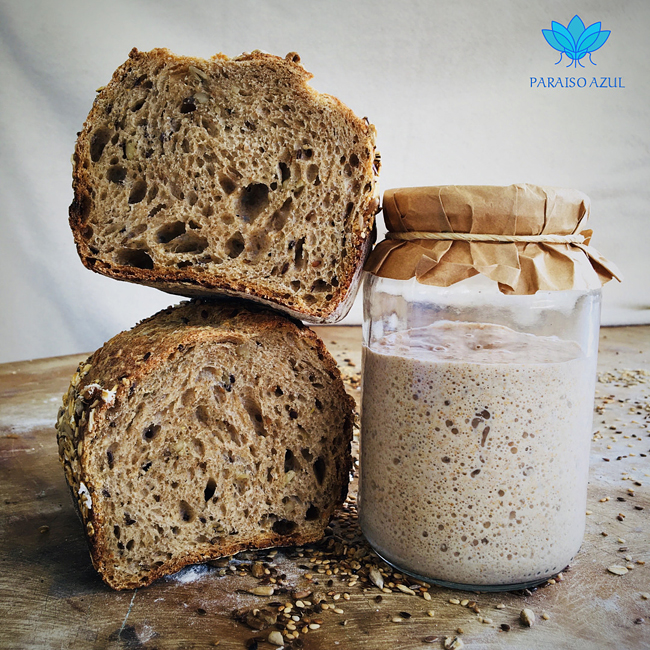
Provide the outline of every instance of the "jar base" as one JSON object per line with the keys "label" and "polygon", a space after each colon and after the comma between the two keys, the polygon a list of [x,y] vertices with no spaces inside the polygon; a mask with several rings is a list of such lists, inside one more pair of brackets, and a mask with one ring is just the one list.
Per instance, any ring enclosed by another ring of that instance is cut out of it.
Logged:
{"label": "jar base", "polygon": [[545,583],[551,576],[540,578],[526,582],[497,585],[476,585],[457,583],[430,578],[405,569],[384,557],[372,543],[371,545],[374,551],[384,562],[399,572],[415,579],[419,581],[438,586],[457,590],[473,592],[502,592],[515,591],[533,588]]}

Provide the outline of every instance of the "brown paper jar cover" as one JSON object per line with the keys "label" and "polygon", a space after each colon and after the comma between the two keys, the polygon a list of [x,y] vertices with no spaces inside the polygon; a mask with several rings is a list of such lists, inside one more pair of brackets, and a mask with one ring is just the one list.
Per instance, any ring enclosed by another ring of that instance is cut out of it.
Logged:
{"label": "brown paper jar cover", "polygon": [[589,198],[578,190],[522,184],[506,186],[447,186],[392,189],[385,192],[383,203],[384,220],[389,233],[420,232],[453,233],[469,233],[476,235],[583,235],[583,243],[511,242],[505,243],[416,239],[412,241],[386,239],[375,246],[363,269],[377,276],[405,280],[415,277],[420,283],[446,287],[480,273],[498,283],[500,291],[507,294],[533,294],[540,290],[589,290],[598,288],[613,278],[620,279],[619,270],[589,245],[592,233],[587,227],[590,208]]}

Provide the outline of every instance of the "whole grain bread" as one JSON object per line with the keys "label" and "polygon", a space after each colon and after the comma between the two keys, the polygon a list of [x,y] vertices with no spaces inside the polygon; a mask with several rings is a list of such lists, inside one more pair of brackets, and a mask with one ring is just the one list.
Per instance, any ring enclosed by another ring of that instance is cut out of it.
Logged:
{"label": "whole grain bread", "polygon": [[70,223],[81,260],[87,268],[114,278],[140,283],[185,296],[238,295],[267,302],[309,322],[332,322],[341,318],[353,301],[363,261],[372,244],[379,201],[376,186],[380,158],[375,149],[376,129],[333,97],[316,92],[307,84],[311,77],[294,52],[283,58],[255,51],[232,59],[220,54],[209,60],[177,56],[162,48],[142,53],[135,49],[98,94],[78,139],[73,159],[73,202],[70,208]]}
{"label": "whole grain bread", "polygon": [[57,430],[59,453],[74,500],[81,516],[94,565],[106,583],[117,590],[142,586],[181,567],[247,549],[308,543],[321,538],[335,508],[345,500],[351,466],[350,444],[352,436],[354,402],[346,393],[338,369],[320,339],[310,329],[281,315],[238,301],[209,302],[197,300],[167,309],[113,338],[78,367],[59,412]]}

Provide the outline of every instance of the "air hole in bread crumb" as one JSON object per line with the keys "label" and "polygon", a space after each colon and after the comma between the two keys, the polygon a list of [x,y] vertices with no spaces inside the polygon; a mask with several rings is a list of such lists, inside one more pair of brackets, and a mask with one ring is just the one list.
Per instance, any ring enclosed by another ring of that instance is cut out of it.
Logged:
{"label": "air hole in bread crumb", "polygon": [[216,490],[216,482],[214,478],[210,477],[207,482],[204,492],[204,498],[206,502],[210,500],[214,495]]}
{"label": "air hole in bread crumb", "polygon": [[306,177],[309,183],[313,183],[316,179],[318,175],[319,169],[318,165],[311,163],[307,168],[306,173]]}
{"label": "air hole in bread crumb", "polygon": [[196,517],[194,509],[185,501],[181,500],[179,505],[180,511],[180,516],[182,521],[189,523],[193,522]]}
{"label": "air hole in bread crumb", "polygon": [[281,519],[274,522],[272,526],[272,530],[276,533],[283,536],[292,534],[297,527],[296,522],[285,519]]}
{"label": "air hole in bread crumb", "polygon": [[143,269],[153,269],[153,261],[149,254],[144,250],[140,249],[120,249],[116,255],[116,260],[118,265]]}
{"label": "air hole in bread crumb", "polygon": [[254,183],[245,187],[240,196],[240,208],[241,218],[247,222],[253,222],[257,217],[268,205],[269,199],[268,200],[269,189],[267,185],[260,183]]}
{"label": "air hole in bread crumb", "polygon": [[161,428],[160,425],[151,424],[144,430],[143,434],[143,438],[148,441],[152,441],[159,432]]}
{"label": "air hole in bread crumb", "polygon": [[312,504],[311,504],[307,511],[305,515],[305,520],[310,521],[316,520],[318,519],[320,515],[320,511],[317,507]]}
{"label": "air hole in bread crumb", "polygon": [[208,246],[208,240],[204,237],[192,232],[188,232],[174,239],[170,244],[168,248],[171,253],[190,253],[197,254],[203,252]]}
{"label": "air hole in bread crumb", "polygon": [[302,448],[301,450],[301,454],[306,461],[310,463],[311,463],[313,459],[313,455],[311,453],[308,448]]}
{"label": "air hole in bread crumb", "polygon": [[280,180],[282,184],[290,179],[291,173],[289,166],[283,162],[279,163],[280,176]]}
{"label": "air hole in bread crumb", "polygon": [[117,540],[118,539],[119,540],[120,539],[121,531],[120,527],[117,525],[115,525],[113,529],[113,533]]}
{"label": "air hole in bread crumb", "polygon": [[295,245],[294,258],[294,263],[297,269],[302,269],[305,265],[307,261],[307,255],[303,253],[303,248],[305,240],[305,237],[301,237]]}
{"label": "air hole in bread crumb", "polygon": [[134,540],[132,539],[127,542],[126,547],[127,550],[130,551],[133,549],[134,545]]}
{"label": "air hole in bread crumb", "polygon": [[275,393],[276,396],[279,397],[283,395],[284,394],[282,390],[279,386],[276,386]]}
{"label": "air hole in bread crumb", "polygon": [[225,245],[226,251],[229,257],[234,259],[238,257],[243,251],[245,247],[245,242],[243,236],[241,232],[237,231],[230,238]]}
{"label": "air hole in bread crumb", "polygon": [[126,168],[120,165],[112,165],[108,170],[106,174],[106,178],[111,182],[119,184],[123,182],[126,178],[127,172]]}
{"label": "air hole in bread crumb", "polygon": [[180,111],[183,114],[189,113],[195,111],[197,107],[196,108],[195,97],[187,97],[182,100]]}
{"label": "air hole in bread crumb", "polygon": [[331,288],[330,285],[323,280],[319,279],[314,282],[312,286],[311,291],[318,292],[324,292]]}
{"label": "air hole in bread crumb", "polygon": [[298,463],[293,453],[290,449],[287,449],[285,454],[284,467],[284,472],[286,473],[293,470],[299,469]]}
{"label": "air hole in bread crumb", "polygon": [[102,155],[103,151],[111,136],[111,132],[106,128],[100,128],[91,136],[90,149],[91,160],[94,162],[98,162]]}
{"label": "air hole in bread crumb", "polygon": [[145,197],[147,190],[147,186],[145,181],[139,178],[133,185],[129,196],[128,203],[131,204],[135,204],[141,202]]}
{"label": "air hole in bread crumb", "polygon": [[313,467],[315,476],[318,483],[322,485],[325,475],[326,469],[326,465],[324,460],[321,456],[314,462]]}
{"label": "air hole in bread crumb", "polygon": [[226,194],[229,195],[233,193],[238,187],[235,181],[234,181],[228,176],[224,174],[219,174],[218,177],[219,182],[223,189]]}
{"label": "air hole in bread crumb", "polygon": [[199,422],[205,425],[209,423],[210,418],[208,409],[204,405],[200,405],[196,408],[195,413],[196,417]]}
{"label": "air hole in bread crumb", "polygon": [[253,395],[249,394],[245,394],[240,397],[242,404],[248,414],[254,429],[258,435],[265,437],[267,434],[264,424],[263,418],[260,405]]}

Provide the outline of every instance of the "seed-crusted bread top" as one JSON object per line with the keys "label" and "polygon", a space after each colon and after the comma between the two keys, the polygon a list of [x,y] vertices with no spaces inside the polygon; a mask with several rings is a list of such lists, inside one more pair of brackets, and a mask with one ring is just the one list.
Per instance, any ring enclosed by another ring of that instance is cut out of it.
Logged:
{"label": "seed-crusted bread top", "polygon": [[139,587],[190,564],[252,548],[300,544],[320,539],[335,508],[345,500],[351,467],[350,443],[352,436],[354,402],[345,391],[339,371],[320,339],[309,329],[278,314],[233,301],[216,304],[198,300],[165,310],[113,338],[80,366],[63,401],[57,423],[59,453],[74,500],[82,518],[94,566],[109,585],[117,589]]}
{"label": "seed-crusted bread top", "polygon": [[75,145],[73,182],[74,200],[70,208],[70,222],[81,259],[86,267],[110,277],[145,284],[185,296],[239,295],[271,303],[306,321],[323,322],[340,319],[353,300],[362,263],[372,243],[374,220],[379,204],[376,183],[379,167],[375,128],[331,96],[314,91],[307,83],[311,77],[294,52],[283,58],[255,51],[232,59],[220,54],[208,60],[177,56],[162,48],[143,53],[135,49],[98,95]]}

